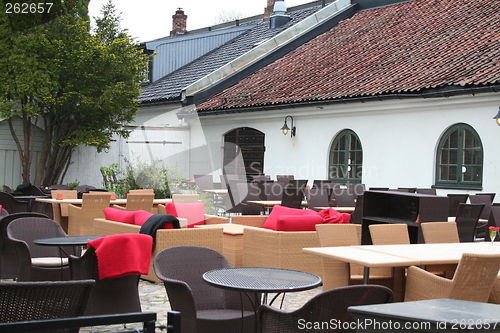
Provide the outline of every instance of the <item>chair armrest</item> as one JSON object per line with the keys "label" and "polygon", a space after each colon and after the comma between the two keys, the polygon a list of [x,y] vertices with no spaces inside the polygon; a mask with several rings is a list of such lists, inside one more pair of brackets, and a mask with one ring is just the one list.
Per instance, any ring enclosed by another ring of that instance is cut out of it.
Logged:
{"label": "chair armrest", "polygon": [[431,299],[442,298],[451,298],[450,294],[452,286],[452,280],[438,276],[425,270],[415,266],[411,266],[408,270],[406,280],[405,301],[411,301]]}
{"label": "chair armrest", "polygon": [[73,214],[78,214],[82,211],[82,207],[76,206],[72,204],[69,204],[67,208],[68,208],[68,216],[72,215]]}
{"label": "chair armrest", "polygon": [[264,215],[235,215],[233,216],[232,217],[232,223],[255,227],[262,227],[262,226],[265,222],[268,216]]}
{"label": "chair armrest", "polygon": [[114,203],[112,207],[120,210],[124,210],[125,212],[126,208],[126,207],[115,204]]}
{"label": "chair armrest", "polygon": [[220,224],[229,223],[229,219],[225,217],[223,217],[212,215],[205,214],[205,224]]}

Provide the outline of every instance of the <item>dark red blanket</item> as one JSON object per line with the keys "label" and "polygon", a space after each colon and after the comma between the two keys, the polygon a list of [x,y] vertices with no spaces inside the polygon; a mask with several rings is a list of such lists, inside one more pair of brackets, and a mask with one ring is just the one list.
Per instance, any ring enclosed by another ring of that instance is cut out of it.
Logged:
{"label": "dark red blanket", "polygon": [[323,218],[323,222],[324,224],[331,223],[345,223],[345,224],[349,223],[351,218],[351,214],[347,213],[341,213],[337,211],[333,208],[328,208],[318,212],[319,215]]}
{"label": "dark red blanket", "polygon": [[117,234],[103,237],[88,242],[88,246],[95,248],[98,264],[99,279],[110,278],[114,278],[132,274],[148,274],[152,252],[152,237],[144,234]]}

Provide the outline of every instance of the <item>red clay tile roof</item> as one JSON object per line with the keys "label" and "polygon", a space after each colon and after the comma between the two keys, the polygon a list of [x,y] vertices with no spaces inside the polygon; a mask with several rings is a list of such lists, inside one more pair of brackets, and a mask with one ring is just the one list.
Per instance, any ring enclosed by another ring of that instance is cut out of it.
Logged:
{"label": "red clay tile roof", "polygon": [[484,85],[500,83],[500,0],[416,0],[410,2],[359,12],[349,19],[342,21],[334,28],[303,45],[287,55],[198,106],[198,111],[272,105],[399,93],[414,93],[430,88],[449,86]]}

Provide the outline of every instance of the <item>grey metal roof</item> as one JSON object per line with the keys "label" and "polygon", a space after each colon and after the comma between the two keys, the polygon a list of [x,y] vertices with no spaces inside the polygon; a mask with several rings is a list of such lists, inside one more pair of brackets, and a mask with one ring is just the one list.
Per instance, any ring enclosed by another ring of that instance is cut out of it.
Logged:
{"label": "grey metal roof", "polygon": [[158,39],[151,41],[145,43],[147,49],[157,53],[154,58],[152,70],[152,82],[157,80],[218,47],[248,30],[255,25],[244,25],[207,32],[181,36]]}
{"label": "grey metal roof", "polygon": [[291,18],[290,22],[280,27],[274,29],[270,29],[268,21],[258,20],[252,23],[256,24],[249,30],[221,46],[154,82],[142,87],[143,93],[139,96],[138,100],[142,105],[163,103],[171,101],[180,101],[182,89],[222,66],[237,58],[262,42],[278,34],[284,30],[292,26],[321,9],[321,6],[316,6],[287,13]]}

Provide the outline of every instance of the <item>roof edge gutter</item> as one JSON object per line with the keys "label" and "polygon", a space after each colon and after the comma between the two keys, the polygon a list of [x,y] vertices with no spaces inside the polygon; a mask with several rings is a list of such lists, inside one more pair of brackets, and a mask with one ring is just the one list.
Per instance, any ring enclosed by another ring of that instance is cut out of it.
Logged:
{"label": "roof edge gutter", "polygon": [[351,0],[337,0],[310,16],[287,29],[265,42],[211,73],[188,86],[182,89],[181,97],[183,101],[201,91],[232,75],[238,71],[249,66],[266,57],[280,48],[285,46],[304,35],[313,30],[316,26],[320,25],[341,13],[351,6]]}

